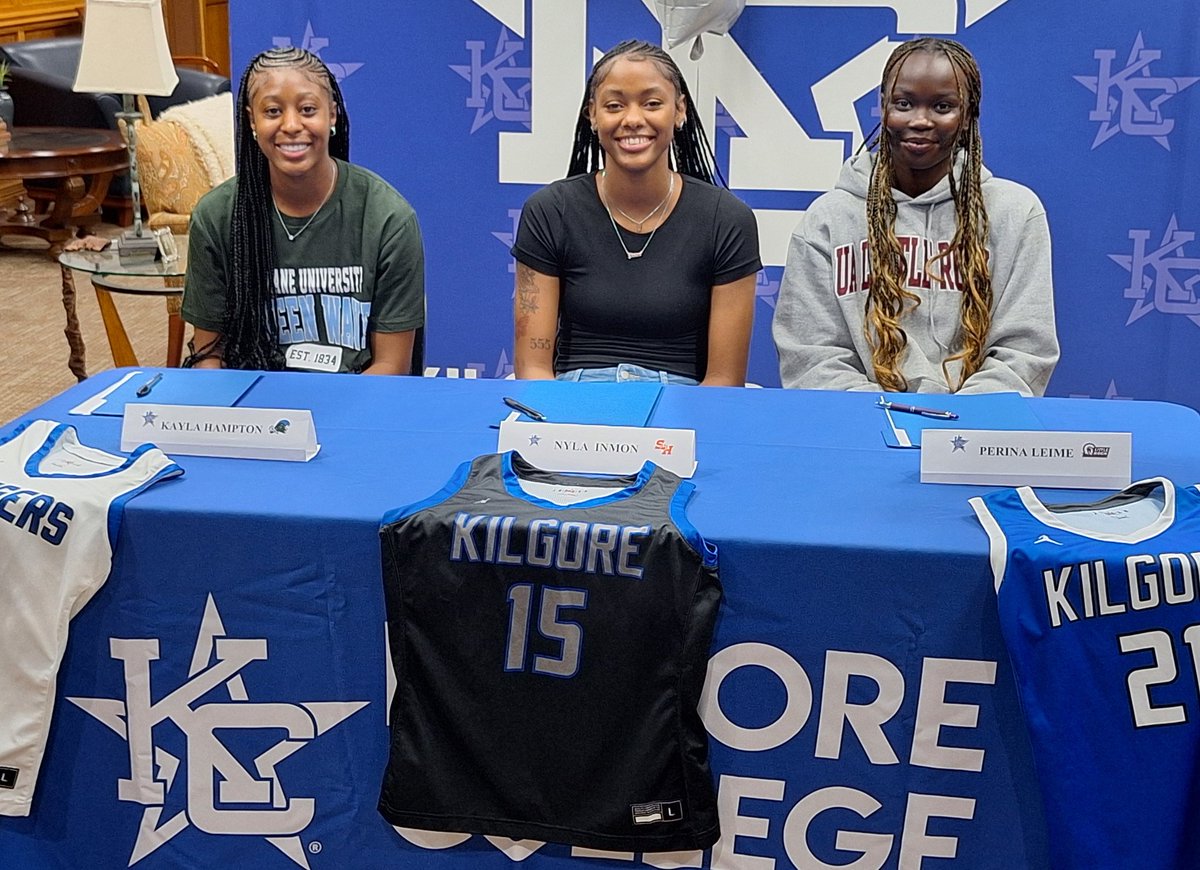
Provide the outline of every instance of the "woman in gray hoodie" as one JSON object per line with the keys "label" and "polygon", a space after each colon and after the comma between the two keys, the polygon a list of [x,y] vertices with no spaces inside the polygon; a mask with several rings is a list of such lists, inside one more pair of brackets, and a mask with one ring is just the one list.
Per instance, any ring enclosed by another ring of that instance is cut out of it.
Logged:
{"label": "woman in gray hoodie", "polygon": [[982,165],[979,120],[981,81],[977,63],[964,46],[949,39],[925,38],[904,43],[894,51],[884,69],[880,90],[882,121],[872,149],[858,154],[845,163],[835,189],[816,199],[793,233],[773,325],[783,386],[796,388],[934,393],[1016,391],[1026,395],[1042,395],[1059,356],[1054,317],[1049,230],[1043,206],[1031,189],[994,176]]}

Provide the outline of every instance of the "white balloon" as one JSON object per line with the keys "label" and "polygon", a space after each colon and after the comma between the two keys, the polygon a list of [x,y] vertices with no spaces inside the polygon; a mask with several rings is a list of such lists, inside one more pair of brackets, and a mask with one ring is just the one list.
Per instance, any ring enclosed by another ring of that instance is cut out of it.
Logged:
{"label": "white balloon", "polygon": [[657,16],[663,27],[668,47],[673,48],[694,37],[695,41],[691,53],[692,60],[698,59],[703,52],[701,37],[702,33],[726,34],[744,10],[746,0],[656,0]]}

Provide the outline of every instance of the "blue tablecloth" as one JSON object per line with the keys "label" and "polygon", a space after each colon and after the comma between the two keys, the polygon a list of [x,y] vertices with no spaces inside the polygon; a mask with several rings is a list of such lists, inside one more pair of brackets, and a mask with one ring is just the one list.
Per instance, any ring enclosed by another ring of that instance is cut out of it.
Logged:
{"label": "blue tablecloth", "polygon": [[[278,374],[263,376],[240,405],[312,409],[322,450],[308,463],[179,457],[187,476],[154,487],[127,504],[110,581],[72,623],[47,752],[30,818],[0,820],[0,865],[18,867],[126,866],[155,867],[501,867],[532,849],[527,866],[665,864],[657,858],[594,855],[558,845],[395,831],[375,811],[387,746],[385,636],[376,526],[383,513],[439,490],[460,461],[495,448],[504,394],[520,398],[524,384],[500,381]],[[725,597],[715,638],[705,710],[721,802],[723,838],[711,854],[675,857],[675,866],[734,867],[754,856],[775,859],[777,867],[847,864],[866,853],[862,866],[1003,868],[1045,866],[1045,833],[1028,744],[999,631],[983,534],[966,503],[979,487],[919,484],[919,452],[886,448],[874,395],[667,386],[654,412],[653,425],[695,428],[699,463],[689,517],[719,549]],[[1191,409],[1159,403],[1042,399],[1027,404],[1046,428],[1133,431],[1134,478],[1162,474],[1186,484],[1200,480],[1200,417]],[[85,444],[118,450],[120,418],[68,415],[68,409],[123,374],[97,375],[30,414],[73,423]]]}

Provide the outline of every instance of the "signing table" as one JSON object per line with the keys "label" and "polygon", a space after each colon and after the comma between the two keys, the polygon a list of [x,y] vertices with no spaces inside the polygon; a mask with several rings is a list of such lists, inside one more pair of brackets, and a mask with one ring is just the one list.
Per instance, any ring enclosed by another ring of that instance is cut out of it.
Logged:
{"label": "signing table", "polygon": [[[839,866],[991,868],[1046,867],[1045,829],[1025,731],[999,631],[984,534],[966,503],[985,488],[919,484],[919,452],[886,448],[873,395],[665,386],[652,424],[696,429],[699,464],[689,516],[719,550],[724,591],[703,708],[720,796],[723,837],[710,853],[661,857],[594,853],[529,841],[393,830],[375,811],[387,747],[385,638],[377,530],[383,512],[425,498],[440,489],[460,462],[494,448],[504,395],[522,398],[522,382],[275,374],[262,377],[240,405],[312,409],[322,450],[308,463],[180,457],[186,477],[155,486],[126,505],[111,579],[74,621],[60,679],[50,743],[29,819],[0,819],[0,851],[7,866],[503,868],[524,857],[526,866],[790,867]],[[1159,403],[1042,399],[1027,404],[1046,429],[1132,431],[1135,478],[1163,474],[1185,484],[1200,480],[1200,417],[1191,409]],[[68,415],[67,410],[125,373],[98,374],[30,415],[72,422],[88,445],[117,450],[120,418]],[[973,425],[970,397],[952,397],[965,429]],[[204,378],[202,371],[172,371],[171,376]]]}

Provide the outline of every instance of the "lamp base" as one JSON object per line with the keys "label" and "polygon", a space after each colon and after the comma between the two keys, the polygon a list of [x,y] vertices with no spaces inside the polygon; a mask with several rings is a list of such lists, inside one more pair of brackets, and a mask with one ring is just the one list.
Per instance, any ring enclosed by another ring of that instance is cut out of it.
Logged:
{"label": "lamp base", "polygon": [[125,231],[117,241],[117,250],[120,262],[124,264],[146,263],[155,261],[159,256],[159,250],[157,242],[152,232],[144,229],[142,235],[138,237],[136,229],[130,228]]}

